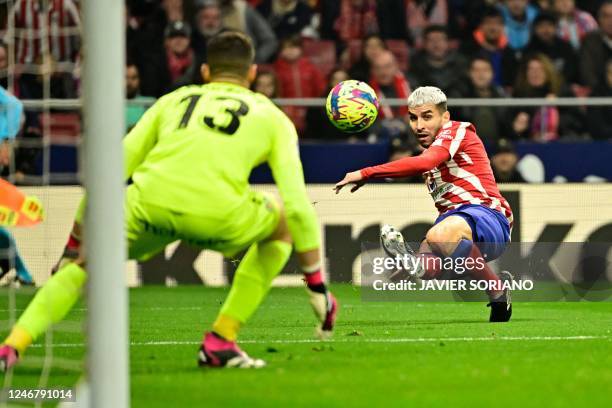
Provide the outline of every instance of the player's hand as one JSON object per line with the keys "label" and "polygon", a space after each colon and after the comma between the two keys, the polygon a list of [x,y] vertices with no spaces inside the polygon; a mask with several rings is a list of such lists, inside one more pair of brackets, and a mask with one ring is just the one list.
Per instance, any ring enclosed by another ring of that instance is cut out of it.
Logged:
{"label": "player's hand", "polygon": [[366,183],[362,176],[360,170],[348,173],[347,173],[343,179],[335,185],[334,189],[337,195],[344,186],[350,184],[354,184],[350,191],[352,193],[356,191]]}

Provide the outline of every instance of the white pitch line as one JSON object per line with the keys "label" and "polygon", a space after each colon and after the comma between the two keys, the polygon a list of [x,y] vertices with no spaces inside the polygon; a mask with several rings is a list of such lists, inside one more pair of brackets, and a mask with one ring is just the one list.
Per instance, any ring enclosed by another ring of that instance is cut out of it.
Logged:
{"label": "white pitch line", "polygon": [[[587,335],[585,336],[520,336],[498,337],[493,336],[487,337],[466,337],[412,338],[382,338],[336,339],[323,340],[313,339],[261,340],[245,340],[239,342],[242,344],[298,344],[319,343],[323,344],[330,343],[413,343],[436,342],[468,342],[491,341],[559,341],[612,339],[610,336],[595,336]],[[147,342],[134,342],[130,343],[130,347],[147,346],[197,345],[201,342],[193,341],[151,341]],[[53,348],[66,348],[85,347],[86,343],[58,343],[51,346]],[[41,348],[45,346],[41,344],[35,344],[30,347]]]}

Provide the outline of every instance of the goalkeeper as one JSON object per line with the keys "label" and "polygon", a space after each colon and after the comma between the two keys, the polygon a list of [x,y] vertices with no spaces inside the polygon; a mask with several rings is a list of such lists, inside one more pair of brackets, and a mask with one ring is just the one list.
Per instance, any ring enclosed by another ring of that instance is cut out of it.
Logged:
{"label": "goalkeeper", "polygon": [[[199,364],[218,367],[258,367],[264,365],[263,361],[251,358],[235,344],[239,330],[261,304],[274,279],[286,263],[294,246],[304,273],[311,302],[320,321],[322,334],[331,334],[337,309],[335,298],[327,290],[322,278],[320,255],[320,231],[315,212],[307,197],[297,145],[297,136],[293,123],[268,99],[247,89],[256,74],[253,45],[246,36],[237,32],[224,32],[208,42],[208,65],[202,65],[202,74],[208,85],[184,87],[161,98],[145,114],[124,140],[125,162],[125,178],[134,181],[127,189],[125,204],[126,227],[129,258],[144,260],[163,250],[167,244],[177,240],[232,256],[248,248],[238,268],[229,294],[209,332],[205,333],[198,357]],[[64,317],[77,299],[86,279],[83,260],[81,256],[73,262],[65,262],[38,292],[16,324],[0,349],[0,362],[5,368],[13,365],[29,345],[53,323]],[[283,205],[270,196],[251,190],[247,181],[252,169],[264,161],[269,164],[282,198]],[[72,246],[78,243],[78,234],[71,234]],[[77,214],[77,232],[81,215]]]}

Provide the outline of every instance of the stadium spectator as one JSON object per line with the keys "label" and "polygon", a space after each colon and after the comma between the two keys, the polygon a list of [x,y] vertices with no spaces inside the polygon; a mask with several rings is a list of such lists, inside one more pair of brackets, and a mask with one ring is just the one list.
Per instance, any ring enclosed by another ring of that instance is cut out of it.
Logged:
{"label": "stadium spectator", "polygon": [[[544,106],[525,109],[515,110],[511,123],[514,136],[526,136],[532,140],[543,141],[557,140],[560,136],[569,137],[580,136],[583,131],[582,119],[578,109],[571,107],[560,109],[554,106]],[[527,57],[519,70],[519,74],[513,92],[513,97],[554,98],[560,96],[571,96],[569,89],[563,84],[562,77],[556,72],[553,64],[549,58],[541,54],[535,54]]]}
{"label": "stadium spectator", "polygon": [[261,93],[267,97],[271,99],[279,97],[279,88],[278,79],[273,71],[263,71],[258,73],[253,83],[251,88],[253,91]]}
{"label": "stadium spectator", "polygon": [[538,14],[537,8],[529,4],[528,0],[506,0],[500,5],[500,9],[504,18],[506,35],[507,35],[509,47],[514,50],[521,50],[525,48],[529,42],[532,24]]}
{"label": "stadium spectator", "polygon": [[[604,140],[612,140],[612,123],[609,118],[612,118],[612,107],[608,105],[609,106],[592,106],[587,109],[587,122],[590,134],[593,139]],[[605,65],[605,74],[600,83],[593,89],[592,96],[607,97],[612,97],[612,59],[609,59]]]}
{"label": "stadium spectator", "polygon": [[383,38],[406,39],[406,16],[404,0],[340,0],[336,1],[321,1],[321,34],[322,38],[334,40],[341,44],[353,40],[359,40],[370,34],[378,34]]}
{"label": "stadium spectator", "polygon": [[309,25],[313,14],[311,9],[306,3],[301,0],[263,0],[256,8],[268,22],[278,38],[281,39],[297,34],[301,34],[303,29]]}
{"label": "stadium spectator", "polygon": [[530,42],[525,51],[526,54],[540,53],[545,55],[551,59],[557,71],[562,73],[564,78],[567,83],[579,83],[578,72],[578,68],[576,63],[577,55],[571,45],[561,39],[557,35],[556,26],[557,20],[555,16],[547,12],[542,12],[534,21],[532,37]]}
{"label": "stadium spectator", "polygon": [[244,32],[252,39],[256,52],[255,59],[255,63],[265,63],[271,60],[277,50],[278,44],[277,38],[269,24],[256,10],[243,0],[220,0],[221,13],[223,26],[227,28]]}
{"label": "stadium spectator", "polygon": [[168,91],[191,83],[194,75],[194,70],[199,71],[199,66],[196,68],[194,53],[190,45],[191,30],[188,24],[182,21],[176,21],[171,23],[166,27],[165,34],[165,47],[166,51],[165,58],[166,63],[164,75],[159,79],[164,81],[164,88]]}
{"label": "stadium spectator", "polygon": [[[274,62],[274,69],[279,80],[280,90],[280,95],[285,98],[309,98],[318,97],[322,94],[325,87],[325,80],[322,74],[319,70],[307,57],[303,56],[303,52],[300,38],[296,36],[282,40],[278,59]],[[298,130],[303,130],[306,111],[304,107],[290,106],[283,108],[287,114],[294,122]]]}
{"label": "stadium spectator", "polygon": [[[349,140],[357,140],[361,138],[361,134],[350,135],[341,131],[334,126],[328,118],[325,106],[308,107],[306,118],[306,124],[305,138],[316,140],[322,142],[328,141]],[[349,75],[345,70],[339,69],[335,69],[329,75],[325,90],[321,93],[320,97],[326,98],[329,91],[337,84],[342,81],[349,79]]]}
{"label": "stadium spectator", "polygon": [[157,0],[130,0],[128,4],[128,12],[126,16],[126,37],[127,59],[134,62],[138,65],[140,76],[141,94],[148,96],[159,97],[165,92],[164,83],[159,79],[165,69],[164,31],[168,24],[168,20],[165,12]]}
{"label": "stadium spectator", "polygon": [[[372,63],[371,77],[369,83],[376,92],[379,98],[394,98],[407,99],[411,92],[411,85],[399,68],[396,60],[393,54],[387,50],[379,52],[376,58]],[[392,108],[383,103],[379,111],[379,118],[384,119],[388,119],[397,118],[401,120],[405,119],[408,113],[407,107],[403,104],[400,106]]]}
{"label": "stadium spectator", "polygon": [[446,26],[448,22],[448,6],[446,0],[405,0],[407,30],[411,40],[415,48],[422,48],[424,31],[428,26],[435,25],[441,25]]}
{"label": "stadium spectator", "polygon": [[183,4],[183,0],[162,0],[162,9],[164,10],[168,23],[179,21],[185,21],[184,15]]}
{"label": "stadium spectator", "polygon": [[410,70],[410,74],[413,75],[418,85],[436,86],[446,92],[450,92],[452,88],[464,80],[467,64],[464,57],[454,50],[450,49],[447,31],[445,27],[432,25],[426,28],[423,35],[423,50],[418,53],[413,60]]}
{"label": "stadium spectator", "polygon": [[378,56],[381,51],[388,49],[382,38],[378,34],[373,34],[365,37],[362,42],[360,58],[350,67],[349,74],[352,79],[358,80],[366,82],[369,80],[370,76],[372,61]]}
{"label": "stadium spectator", "polygon": [[492,7],[485,8],[478,26],[472,33],[472,38],[464,42],[461,48],[461,52],[470,58],[481,57],[488,59],[493,68],[494,76],[494,83],[499,86],[511,86],[514,81],[516,74],[516,67],[518,64],[518,58],[513,50],[508,47],[508,40],[504,30],[504,19],[499,9]]}
{"label": "stadium spectator", "polygon": [[196,54],[199,61],[206,62],[206,45],[209,39],[215,35],[223,31],[224,29],[221,17],[221,10],[216,0],[207,0],[199,4],[196,10],[195,19],[195,29],[192,36],[192,46]]}
{"label": "stadium spectator", "polygon": [[[450,96],[466,98],[503,98],[506,96],[502,88],[498,86],[493,82],[494,74],[493,68],[488,58],[476,57],[471,61],[468,73],[469,80],[465,82],[465,86],[455,88],[455,93],[450,94]],[[503,129],[502,125],[507,115],[506,108],[497,106],[475,106],[471,107],[458,107],[452,114],[461,120],[471,122],[477,127],[479,135],[484,142],[490,142],[498,140],[502,135]]]}
{"label": "stadium spectator", "polygon": [[142,102],[143,98],[140,94],[140,79],[138,67],[132,63],[127,63],[126,68],[126,128],[128,132],[135,125],[146,110],[146,105],[137,102]]}
{"label": "stadium spectator", "polygon": [[598,28],[597,23],[590,13],[575,8],[575,0],[553,0],[554,6],[554,10],[557,14],[559,18],[558,25],[558,34],[560,38],[567,42],[569,42],[574,49],[579,49],[582,40],[587,33]]}
{"label": "stadium spectator", "polygon": [[598,21],[600,29],[589,33],[584,37],[580,51],[580,68],[582,84],[594,89],[600,83],[600,79],[604,77],[605,70],[603,62],[612,58],[612,1],[608,0],[601,5],[598,14]]}
{"label": "stadium spectator", "polygon": [[494,152],[490,159],[491,165],[496,182],[501,183],[525,183],[526,181],[517,169],[518,160],[519,158],[513,145],[508,139],[500,139],[496,144],[494,148]]}
{"label": "stadium spectator", "polygon": [[[26,0],[15,0],[9,14],[7,25],[14,25],[14,38],[5,37],[7,42],[14,42],[16,64],[33,64],[40,63],[44,52],[48,52],[56,63],[62,72],[70,72],[72,67],[63,65],[73,63],[80,48],[80,42],[81,22],[76,2],[72,0],[58,0],[45,2]],[[47,46],[41,42],[42,35],[47,35],[46,41]]]}

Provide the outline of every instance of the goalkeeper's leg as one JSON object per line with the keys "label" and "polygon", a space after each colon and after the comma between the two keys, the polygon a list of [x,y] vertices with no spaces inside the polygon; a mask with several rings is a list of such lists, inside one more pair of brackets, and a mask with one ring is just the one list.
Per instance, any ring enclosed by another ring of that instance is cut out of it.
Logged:
{"label": "goalkeeper's leg", "polygon": [[241,262],[237,270],[228,296],[212,328],[212,332],[206,333],[199,355],[199,365],[253,368],[262,367],[265,363],[261,360],[249,358],[235,343],[241,326],[249,319],[259,306],[270,289],[273,280],[280,272],[288,260],[292,250],[291,238],[282,214],[276,230],[269,238],[251,245]]}
{"label": "goalkeeper's leg", "polygon": [[28,346],[49,328],[53,324],[62,320],[72,307],[79,297],[86,280],[86,272],[77,262],[67,264],[55,273],[36,294],[16,323],[0,348],[0,369],[5,370],[16,363],[19,355],[23,355]]}

